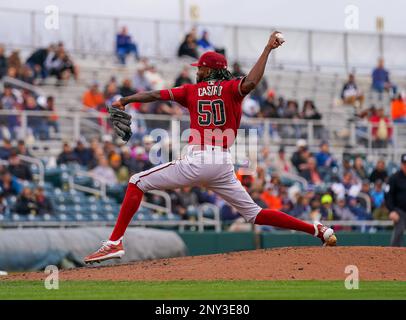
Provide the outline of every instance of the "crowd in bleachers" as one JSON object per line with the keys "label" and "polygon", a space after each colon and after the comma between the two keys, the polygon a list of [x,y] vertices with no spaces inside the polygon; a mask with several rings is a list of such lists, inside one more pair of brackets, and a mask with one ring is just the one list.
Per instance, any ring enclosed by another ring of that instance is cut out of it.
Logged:
{"label": "crowd in bleachers", "polygon": [[0,79],[4,76],[6,76],[20,80],[30,84],[41,84],[44,79],[53,76],[59,80],[56,84],[62,84],[64,80],[68,80],[72,77],[77,80],[79,72],[77,66],[73,61],[66,49],[63,42],[60,42],[56,44],[51,44],[46,48],[37,48],[24,62],[20,56],[20,50],[13,50],[7,57],[6,55],[4,46],[0,45]]}
{"label": "crowd in bleachers", "polygon": [[[243,167],[236,166],[236,175],[258,205],[284,211],[294,216],[308,220],[385,220],[389,217],[384,198],[384,188],[390,174],[397,170],[398,165],[380,160],[375,163],[366,162],[361,156],[350,157],[346,155],[341,163],[330,153],[328,144],[324,141],[318,150],[310,150],[304,140],[298,140],[297,150],[290,155],[286,154],[282,146],[277,154],[271,153],[268,147],[264,147],[260,152],[257,170],[253,171]],[[66,142],[63,144],[61,153],[56,157],[54,167],[50,159],[46,160],[45,186],[39,186],[32,171],[33,167],[20,160],[20,155],[30,155],[23,140],[14,146],[6,139],[0,149],[0,153],[3,163],[0,169],[0,214],[7,215],[14,213],[33,216],[56,215],[67,210],[65,204],[60,204],[54,193],[56,189],[64,190],[63,172],[72,168],[72,172],[81,170],[91,173],[97,178],[93,181],[80,181],[94,186],[96,181],[101,181],[107,185],[116,216],[128,181],[132,174],[154,167],[148,154],[154,143],[152,137],[147,135],[140,141],[127,146],[120,147],[113,143],[111,136],[105,136],[103,140],[93,139],[88,143],[82,139],[73,146]],[[171,198],[173,214],[184,220],[196,219],[196,206],[203,203],[211,203],[219,207],[222,220],[230,222],[239,218],[239,214],[214,193],[202,187],[186,187],[181,189],[167,190]],[[151,195],[146,195],[148,201],[157,205],[166,206],[161,198]],[[296,184],[285,173],[298,175],[306,180],[306,184]],[[57,179],[52,175],[56,172],[60,172]],[[85,206],[78,204],[80,209],[87,210]],[[89,201],[87,197],[81,197],[82,201]]]}
{"label": "crowd in bleachers", "polygon": [[[328,143],[322,142],[319,150],[311,150],[306,144],[304,133],[299,126],[275,126],[270,127],[273,136],[286,136],[283,130],[288,130],[291,137],[298,139],[297,150],[291,155],[286,155],[283,145],[277,154],[271,154],[267,147],[261,150],[258,168],[253,172],[237,166],[236,174],[251,196],[260,206],[281,210],[300,218],[311,220],[356,220],[387,219],[388,211],[385,206],[383,192],[388,176],[397,168],[395,164],[380,161],[372,164],[360,156],[344,157],[341,163],[330,153]],[[117,193],[109,212],[117,214],[119,204],[129,178],[133,174],[153,167],[148,155],[154,142],[148,131],[153,127],[141,117],[133,116],[133,137],[128,146],[116,146],[111,136],[89,141],[81,140],[74,144],[61,142],[61,152],[55,160],[54,166],[47,164],[45,185],[39,187],[32,167],[23,162],[19,155],[30,155],[23,140],[17,141],[21,118],[17,115],[0,115],[0,137],[3,141],[0,152],[3,163],[0,168],[0,214],[7,215],[17,212],[22,215],[57,215],[68,210],[66,206],[56,195],[66,193],[63,175],[71,167],[91,173]],[[128,55],[133,54],[139,63],[137,71],[133,78],[118,79],[113,76],[105,85],[94,81],[81,98],[85,110],[107,113],[106,105],[121,96],[126,96],[146,90],[157,90],[172,86],[178,86],[195,81],[189,67],[184,67],[175,79],[164,79],[158,68],[141,55],[140,49],[124,27],[116,38],[116,53],[120,63],[125,64]],[[401,123],[406,121],[406,102],[395,84],[391,82],[381,59],[372,74],[372,89],[380,93],[389,91],[393,99],[391,117],[387,116],[382,106],[364,106],[365,94],[358,89],[354,75],[350,75],[342,90],[341,98],[343,103],[355,106],[357,120],[372,124],[373,147],[381,148],[389,145],[393,134],[392,121]],[[70,78],[78,79],[78,69],[62,43],[33,51],[24,64],[20,59],[19,52],[15,50],[6,56],[4,48],[0,46],[0,77],[7,76],[35,85],[40,84],[48,76],[56,76],[59,85]],[[324,118],[312,100],[305,100],[301,106],[298,101],[284,97],[283,93],[277,92],[263,79],[256,89],[243,101],[243,113],[246,118],[254,118],[319,120]],[[5,84],[0,96],[0,110],[43,110],[52,112],[52,116],[28,117],[27,125],[35,139],[46,140],[50,139],[50,129],[57,133],[60,129],[53,96],[44,98],[29,90],[19,88],[11,84]],[[173,212],[182,219],[194,219],[196,205],[209,202],[219,206],[223,221],[233,221],[239,217],[237,212],[208,189],[196,187],[188,187],[181,190],[168,191],[171,197]],[[206,50],[226,51],[210,42],[207,30],[199,37],[193,28],[179,48],[178,57],[188,56],[196,59]],[[187,110],[170,101],[144,104],[132,104],[128,111],[133,115],[146,114],[162,114],[176,117],[185,114]],[[78,192],[78,203],[86,203],[90,206],[75,207],[76,211],[96,210],[89,199]],[[283,174],[296,174],[305,180],[307,187],[301,189]],[[232,74],[236,77],[244,76],[245,72],[236,61],[232,66]],[[159,205],[164,205],[161,198],[149,195],[147,200]],[[47,179],[47,173],[57,172],[58,180]],[[314,134],[323,139],[323,127],[319,126]],[[114,191],[109,195],[114,198]]]}

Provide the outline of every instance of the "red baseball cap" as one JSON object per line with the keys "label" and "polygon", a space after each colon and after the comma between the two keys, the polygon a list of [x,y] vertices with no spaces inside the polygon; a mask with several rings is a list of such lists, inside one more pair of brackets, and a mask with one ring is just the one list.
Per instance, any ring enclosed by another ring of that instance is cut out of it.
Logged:
{"label": "red baseball cap", "polygon": [[198,61],[198,62],[190,64],[193,66],[202,67],[200,66],[205,66],[214,69],[226,69],[227,67],[227,62],[226,58],[222,54],[212,51],[208,51],[201,55],[201,56]]}

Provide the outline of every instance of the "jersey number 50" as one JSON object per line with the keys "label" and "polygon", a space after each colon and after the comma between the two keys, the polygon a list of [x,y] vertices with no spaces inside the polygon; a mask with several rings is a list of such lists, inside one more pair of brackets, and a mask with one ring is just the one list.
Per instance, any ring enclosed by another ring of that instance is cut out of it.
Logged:
{"label": "jersey number 50", "polygon": [[213,101],[207,100],[198,100],[198,112],[199,114],[198,121],[201,126],[208,126],[212,125],[219,126],[224,125],[226,121],[226,118],[223,100],[219,99]]}

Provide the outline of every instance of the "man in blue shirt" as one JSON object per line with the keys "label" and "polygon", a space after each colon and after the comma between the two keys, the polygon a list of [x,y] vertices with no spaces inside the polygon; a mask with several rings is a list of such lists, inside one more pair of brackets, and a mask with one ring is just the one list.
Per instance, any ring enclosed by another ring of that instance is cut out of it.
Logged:
{"label": "man in blue shirt", "polygon": [[378,66],[373,70],[372,75],[372,89],[380,93],[380,98],[385,90],[390,92],[390,94],[395,95],[397,91],[397,87],[393,84],[390,81],[389,77],[389,73],[384,67],[384,61],[382,57],[378,61]]}
{"label": "man in blue shirt", "polygon": [[128,31],[127,27],[124,26],[119,34],[117,34],[116,39],[116,53],[120,62],[120,63],[125,64],[125,60],[127,55],[132,53],[134,54],[136,59],[139,60],[139,56],[138,49],[136,43],[133,42],[130,35],[128,35]]}

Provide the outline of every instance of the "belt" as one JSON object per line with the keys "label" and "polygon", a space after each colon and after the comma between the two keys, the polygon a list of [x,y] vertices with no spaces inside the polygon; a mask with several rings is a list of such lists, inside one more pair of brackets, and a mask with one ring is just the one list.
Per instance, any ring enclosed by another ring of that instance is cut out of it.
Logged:
{"label": "belt", "polygon": [[221,146],[205,145],[191,145],[191,151],[215,151],[230,152],[230,150],[229,148],[225,148]]}

